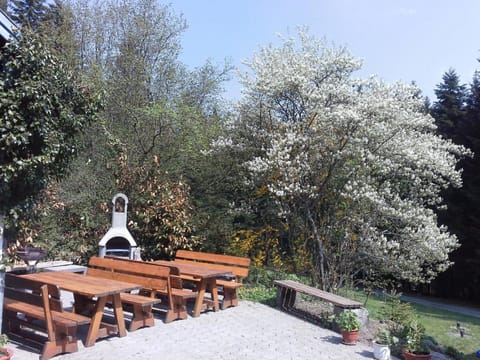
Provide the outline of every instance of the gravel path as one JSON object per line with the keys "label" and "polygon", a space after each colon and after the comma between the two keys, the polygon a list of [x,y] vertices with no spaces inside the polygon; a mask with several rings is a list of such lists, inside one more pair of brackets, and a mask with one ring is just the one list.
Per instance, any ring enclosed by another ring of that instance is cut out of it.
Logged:
{"label": "gravel path", "polygon": [[[79,341],[79,352],[62,355],[53,358],[60,360],[95,360],[132,358],[137,359],[151,359],[160,358],[166,360],[199,359],[226,359],[231,360],[272,359],[305,359],[338,360],[373,359],[372,348],[366,344],[360,343],[354,346],[341,345],[341,335],[313,324],[271,307],[257,303],[242,300],[240,306],[217,312],[206,312],[197,317],[164,324],[160,314],[154,327],[140,329],[122,338],[112,337],[99,340],[94,346],[85,349]],[[14,360],[38,359],[39,353],[14,344]]]}
{"label": "gravel path", "polygon": [[420,297],[416,296],[403,295],[399,298],[404,301],[416,303],[445,310],[462,314],[469,316],[478,317],[480,318],[480,309],[471,307],[455,305],[453,304],[443,303],[427,298]]}

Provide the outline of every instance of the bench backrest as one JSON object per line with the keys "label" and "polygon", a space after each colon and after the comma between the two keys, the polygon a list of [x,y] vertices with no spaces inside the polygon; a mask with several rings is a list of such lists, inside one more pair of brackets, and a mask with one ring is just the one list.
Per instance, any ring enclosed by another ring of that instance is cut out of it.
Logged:
{"label": "bench backrest", "polygon": [[[173,265],[169,266],[165,266],[169,268],[170,268],[170,278],[171,286],[174,288],[179,288],[181,289],[183,287],[182,280],[180,277],[180,273],[179,268]],[[113,259],[119,263],[123,262],[123,263],[125,267],[136,266],[135,264],[142,263],[147,264],[150,266],[158,266],[163,267],[163,265],[159,265],[154,263],[142,261],[143,260],[134,260],[123,258],[105,256],[106,259]]]}
{"label": "bench backrest", "polygon": [[140,285],[144,288],[152,291],[152,296],[154,296],[154,291],[170,292],[170,268],[146,263],[139,261],[130,261],[126,262],[121,259],[115,258],[109,258],[91,257],[87,269],[87,275],[122,281],[128,282]]}
{"label": "bench backrest", "polygon": [[236,277],[238,282],[242,278],[247,277],[251,260],[248,258],[229,255],[218,254],[185,250],[177,250],[175,257],[175,261],[187,263],[195,262],[195,265],[223,270],[231,272]]}
{"label": "bench backrest", "polygon": [[48,304],[51,309],[57,311],[64,311],[60,297],[60,290],[56,285],[44,284],[41,282],[21,277],[10,273],[5,273],[5,297],[24,302],[30,303],[37,306],[44,306],[44,299],[42,296],[42,288],[45,287],[48,295],[45,299],[49,299]]}

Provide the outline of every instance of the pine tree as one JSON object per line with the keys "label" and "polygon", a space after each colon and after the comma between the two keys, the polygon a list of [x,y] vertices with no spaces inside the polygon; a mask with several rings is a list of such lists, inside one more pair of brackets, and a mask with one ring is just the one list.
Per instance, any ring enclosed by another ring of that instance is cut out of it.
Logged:
{"label": "pine tree", "polygon": [[451,68],[442,77],[443,82],[436,87],[435,92],[437,99],[437,101],[433,103],[432,114],[438,127],[438,133],[445,137],[454,140],[456,143],[457,138],[456,133],[459,124],[465,115],[465,107],[466,89],[465,85],[460,84],[460,80],[455,70]]}
{"label": "pine tree", "polygon": [[44,0],[12,0],[11,5],[11,16],[14,21],[22,27],[26,27],[36,32],[37,32],[41,24],[49,10],[48,1]]}
{"label": "pine tree", "polygon": [[[449,296],[454,293],[456,297],[467,299],[480,299],[480,290],[478,286],[480,279],[480,260],[478,256],[479,247],[478,240],[478,234],[480,227],[480,214],[478,210],[480,206],[480,72],[476,71],[467,92],[466,87],[459,85],[458,78],[453,72],[444,75],[444,83],[437,88],[439,99],[433,112],[442,135],[451,138],[456,142],[469,148],[475,153],[474,157],[464,159],[458,164],[463,170],[463,187],[459,189],[452,189],[443,193],[448,207],[446,211],[439,213],[439,221],[447,226],[452,233],[456,234],[461,245],[451,256],[454,266],[439,276],[433,285],[438,295]],[[453,120],[447,124],[452,127],[445,126],[448,120]],[[465,274],[470,274],[466,278]]]}
{"label": "pine tree", "polygon": [[[480,250],[478,234],[480,230],[480,213],[478,210],[480,207],[480,72],[476,71],[470,85],[466,105],[466,114],[465,119],[460,128],[460,132],[462,140],[462,144],[470,148],[474,153],[474,157],[465,159],[460,164],[464,171],[463,176],[462,201],[457,208],[462,207],[463,216],[457,223],[459,238],[462,245],[454,254],[454,260],[457,264],[454,269],[456,274],[455,283],[460,282],[468,292],[464,295],[476,299],[480,298],[480,291],[478,282],[480,282],[480,259],[478,255]],[[469,274],[469,278],[465,278],[464,274]]]}

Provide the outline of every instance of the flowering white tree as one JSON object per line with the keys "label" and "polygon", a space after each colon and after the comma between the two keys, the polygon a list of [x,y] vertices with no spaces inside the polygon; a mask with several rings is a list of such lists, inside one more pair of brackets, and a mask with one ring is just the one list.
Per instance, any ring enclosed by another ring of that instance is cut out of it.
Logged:
{"label": "flowering white tree", "polygon": [[286,218],[294,214],[305,219],[319,281],[325,289],[340,286],[348,278],[360,271],[366,274],[374,273],[415,282],[429,281],[450,265],[448,254],[458,246],[457,238],[438,224],[434,209],[442,205],[441,190],[451,186],[461,186],[461,172],[455,168],[459,158],[469,154],[467,150],[435,135],[433,119],[425,113],[423,102],[416,87],[400,83],[389,85],[374,77],[364,80],[351,76],[362,64],[345,49],[326,46],[325,42],[299,31],[298,39],[283,39],[283,45],[265,47],[246,63],[250,71],[242,75],[244,90],[238,121],[233,127],[232,138],[218,143],[227,146],[249,148],[253,155],[244,163],[256,185],[266,187],[279,208],[279,216]]}

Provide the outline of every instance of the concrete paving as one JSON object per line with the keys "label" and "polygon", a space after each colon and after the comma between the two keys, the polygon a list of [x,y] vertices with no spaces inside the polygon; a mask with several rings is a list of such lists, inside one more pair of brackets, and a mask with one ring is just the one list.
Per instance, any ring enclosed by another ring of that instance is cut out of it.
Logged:
{"label": "concrete paving", "polygon": [[[188,359],[197,360],[210,359],[246,360],[257,359],[286,359],[357,360],[373,359],[372,349],[368,344],[360,343],[350,347],[341,343],[341,335],[266,305],[242,300],[239,306],[216,312],[204,312],[197,318],[189,318],[185,320],[178,320],[168,324],[164,324],[160,315],[157,319],[154,327],[140,329],[121,338],[115,336],[98,340],[94,346],[85,349],[79,340],[79,352],[57,356],[53,359],[67,360],[148,359],[177,360]],[[30,360],[39,358],[39,353],[14,344],[14,360]]]}

